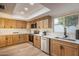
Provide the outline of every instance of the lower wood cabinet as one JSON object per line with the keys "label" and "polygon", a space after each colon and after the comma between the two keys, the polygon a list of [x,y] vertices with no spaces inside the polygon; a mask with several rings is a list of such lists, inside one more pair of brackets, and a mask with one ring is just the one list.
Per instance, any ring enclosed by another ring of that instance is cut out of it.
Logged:
{"label": "lower wood cabinet", "polygon": [[50,45],[50,53],[51,55],[62,56],[78,56],[79,54],[79,45],[68,42],[56,40],[51,40]]}
{"label": "lower wood cabinet", "polygon": [[29,41],[29,38],[28,34],[21,34],[19,35],[4,35],[0,36],[0,47],[2,47],[12,45],[20,43],[27,42]]}
{"label": "lower wood cabinet", "polygon": [[39,36],[34,36],[34,46],[38,48],[41,48],[41,37]]}
{"label": "lower wood cabinet", "polygon": [[19,43],[19,35],[14,35],[12,36],[13,42],[13,44],[15,44]]}
{"label": "lower wood cabinet", "polygon": [[13,43],[13,38],[12,37],[14,36],[11,35],[7,35],[6,38],[6,45],[12,45]]}
{"label": "lower wood cabinet", "polygon": [[5,36],[0,36],[0,47],[2,47],[6,46],[6,40]]}

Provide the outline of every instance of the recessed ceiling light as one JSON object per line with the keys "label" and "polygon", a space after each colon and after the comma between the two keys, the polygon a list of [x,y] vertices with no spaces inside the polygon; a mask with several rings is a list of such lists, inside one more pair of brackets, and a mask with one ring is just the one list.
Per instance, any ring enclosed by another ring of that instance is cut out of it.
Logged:
{"label": "recessed ceiling light", "polygon": [[30,5],[34,5],[34,3],[30,3]]}
{"label": "recessed ceiling light", "polygon": [[21,14],[24,14],[23,10],[22,12],[21,10]]}
{"label": "recessed ceiling light", "polygon": [[27,11],[29,9],[27,8],[23,8]]}

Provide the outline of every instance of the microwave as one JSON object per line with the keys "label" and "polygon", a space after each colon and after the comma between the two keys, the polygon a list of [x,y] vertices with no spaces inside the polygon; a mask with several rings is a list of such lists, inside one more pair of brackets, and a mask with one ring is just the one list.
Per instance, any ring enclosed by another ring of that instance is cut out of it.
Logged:
{"label": "microwave", "polygon": [[31,28],[37,28],[37,23],[33,23],[35,24],[31,24]]}

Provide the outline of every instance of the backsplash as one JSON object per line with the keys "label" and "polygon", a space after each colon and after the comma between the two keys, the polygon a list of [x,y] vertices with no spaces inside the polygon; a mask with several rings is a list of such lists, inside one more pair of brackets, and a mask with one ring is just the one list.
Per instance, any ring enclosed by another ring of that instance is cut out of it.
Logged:
{"label": "backsplash", "polygon": [[0,35],[5,35],[14,34],[18,34],[29,33],[30,31],[26,29],[0,29]]}

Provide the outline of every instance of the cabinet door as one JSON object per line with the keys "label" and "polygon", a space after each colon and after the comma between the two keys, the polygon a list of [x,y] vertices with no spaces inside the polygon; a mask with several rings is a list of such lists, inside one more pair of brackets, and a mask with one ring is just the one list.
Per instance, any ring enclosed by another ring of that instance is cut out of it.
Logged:
{"label": "cabinet door", "polygon": [[14,35],[12,36],[13,40],[13,44],[15,44],[19,43],[19,35]]}
{"label": "cabinet door", "polygon": [[38,36],[34,36],[34,46],[38,48],[41,48],[41,38]]}
{"label": "cabinet door", "polygon": [[0,28],[4,28],[4,19],[0,18]]}
{"label": "cabinet door", "polygon": [[24,34],[24,42],[28,42],[29,40],[29,35],[28,34]]}
{"label": "cabinet door", "polygon": [[51,39],[50,48],[50,54],[53,55],[61,56],[61,47],[60,49],[61,45],[52,40]]}
{"label": "cabinet door", "polygon": [[18,20],[16,20],[16,28],[22,28],[22,22]]}
{"label": "cabinet door", "polygon": [[6,41],[5,36],[0,36],[0,47],[2,47],[6,46]]}
{"label": "cabinet door", "polygon": [[43,29],[44,28],[43,21],[42,19],[40,22],[39,20],[39,28]]}
{"label": "cabinet door", "polygon": [[24,36],[25,35],[21,34],[19,36],[19,42],[21,43],[26,42],[24,40]]}
{"label": "cabinet door", "polygon": [[37,36],[34,36],[34,46],[37,47]]}
{"label": "cabinet door", "polygon": [[31,23],[29,22],[27,22],[27,27],[26,25],[27,29],[29,29],[31,28]]}
{"label": "cabinet door", "polygon": [[26,21],[22,21],[22,27],[23,29],[26,28]]}
{"label": "cabinet door", "polygon": [[62,55],[65,56],[78,56],[78,49],[73,47],[68,46],[64,46],[63,44]]}
{"label": "cabinet door", "polygon": [[13,43],[12,35],[7,35],[6,38],[6,42],[7,40],[6,44],[8,45],[12,45]]}
{"label": "cabinet door", "polygon": [[44,29],[47,29],[49,24],[48,23],[48,19],[44,20],[43,19]]}
{"label": "cabinet door", "polygon": [[7,19],[6,18],[4,22],[6,22],[4,24],[5,28],[15,28],[16,27],[16,23],[15,20]]}

